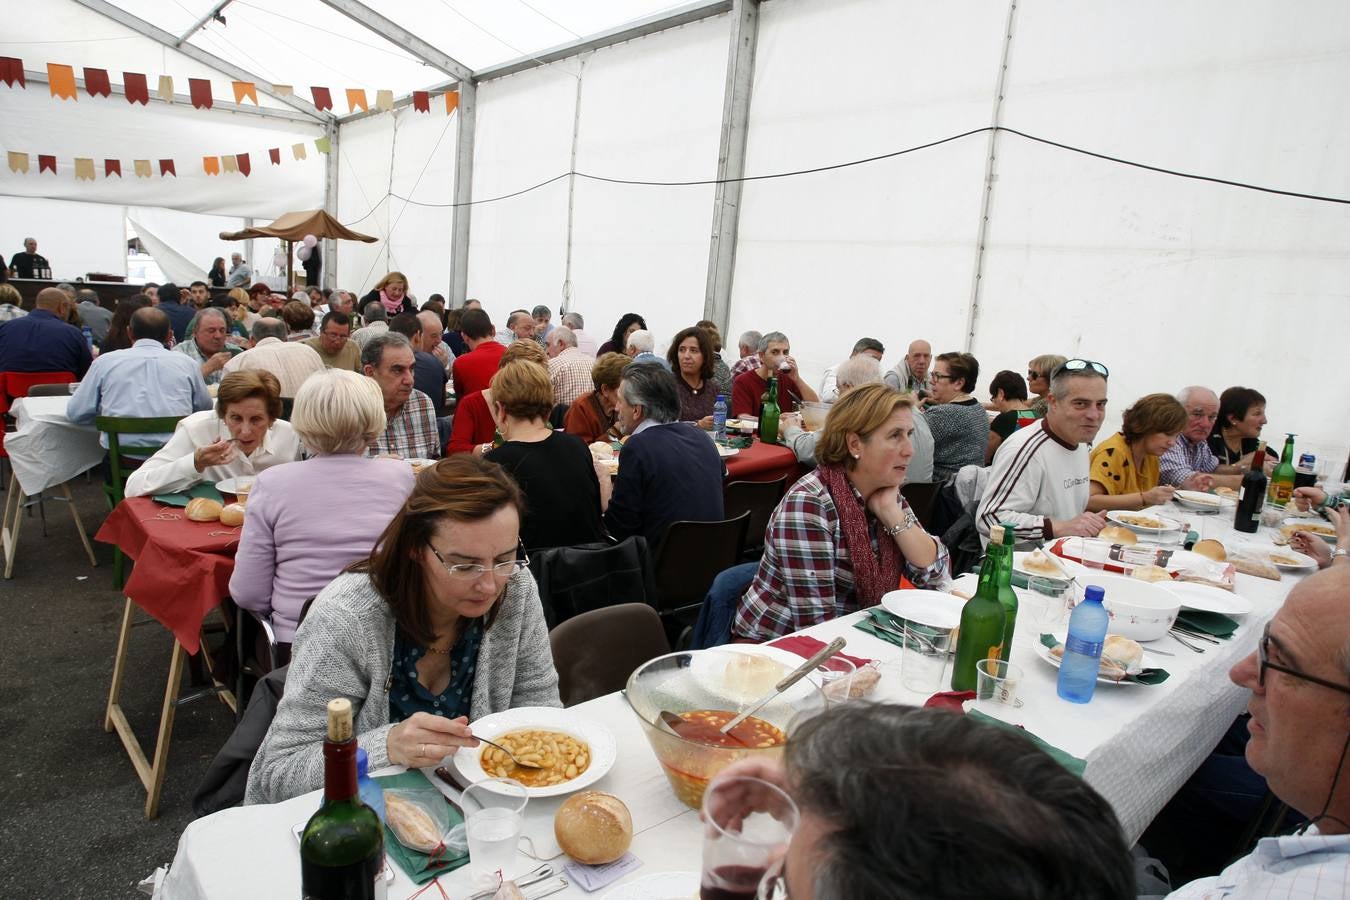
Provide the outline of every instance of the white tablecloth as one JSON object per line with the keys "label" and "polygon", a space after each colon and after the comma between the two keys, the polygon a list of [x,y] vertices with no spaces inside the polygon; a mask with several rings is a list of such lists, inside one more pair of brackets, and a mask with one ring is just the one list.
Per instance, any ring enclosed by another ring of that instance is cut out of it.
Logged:
{"label": "white tablecloth", "polygon": [[105,453],[99,442],[98,431],[91,425],[85,426],[72,424],[65,414],[69,396],[16,398],[10,411],[16,420],[16,431],[5,436],[5,447],[22,491],[28,495],[34,495],[48,488],[65,482],[100,463]]}
{"label": "white tablecloth", "polygon": [[[1261,630],[1298,578],[1287,574],[1280,583],[1238,575],[1237,592],[1255,605],[1233,639],[1196,655],[1168,637],[1155,645],[1174,654],[1162,663],[1172,676],[1162,685],[1100,685],[1092,702],[1083,707],[1060,700],[1055,693],[1056,670],[1033,654],[1037,629],[1030,611],[1040,598],[1019,590],[1029,615],[1021,616],[1011,658],[1025,673],[1020,692],[1025,706],[1007,718],[1088,763],[1083,777],[1110,801],[1132,842],[1202,761],[1247,701],[1247,693],[1227,680],[1228,668],[1253,650]],[[191,823],[183,834],[173,866],[158,897],[182,900],[299,896],[298,846],[290,833],[292,826],[308,819],[322,796],[316,791],[280,804],[230,809]],[[627,703],[615,693],[574,707],[576,714],[595,720],[613,730],[620,750],[614,768],[593,787],[620,796],[632,811],[635,833],[632,851],[644,865],[615,884],[664,871],[698,871],[701,841],[697,814],[676,801]],[[841,633],[848,638],[847,653],[888,662],[898,658],[898,648],[851,627],[861,613],[810,628],[805,632],[826,641]],[[525,828],[541,857],[559,852],[552,835],[552,817],[562,799],[530,801]],[[928,698],[904,690],[895,668],[888,665],[872,699],[918,705]],[[1231,515],[1204,518],[1201,534],[1231,543],[1250,539],[1231,530]],[[441,879],[452,896],[468,894],[467,867]],[[390,900],[403,900],[418,890],[399,870],[389,893]],[[517,871],[524,873],[538,864],[519,854]],[[575,885],[556,897],[588,897]]]}

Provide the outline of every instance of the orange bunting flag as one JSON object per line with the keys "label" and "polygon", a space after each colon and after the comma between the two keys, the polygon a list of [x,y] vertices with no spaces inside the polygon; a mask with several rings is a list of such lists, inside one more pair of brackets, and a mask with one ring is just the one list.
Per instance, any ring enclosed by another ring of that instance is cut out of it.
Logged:
{"label": "orange bunting flag", "polygon": [[114,175],[122,178],[121,164],[120,160],[116,159],[105,159],[104,163],[105,179]]}
{"label": "orange bunting flag", "polygon": [[220,161],[219,157],[213,156],[203,157],[203,171],[209,176],[220,175]]}
{"label": "orange bunting flag", "polygon": [[106,69],[85,67],[83,71],[86,91],[90,96],[99,96],[108,97],[111,93],[111,89],[109,75]]}
{"label": "orange bunting flag", "polygon": [[248,177],[251,171],[250,155],[247,153],[236,154],[236,158],[238,171],[246,177]]}
{"label": "orange bunting flag", "polygon": [[242,104],[245,98],[251,99],[255,106],[259,105],[257,96],[255,83],[242,81],[233,81],[232,84],[236,104]]}
{"label": "orange bunting flag", "polygon": [[349,112],[355,112],[358,107],[365,112],[369,110],[366,94],[364,89],[358,88],[354,89],[348,88],[346,91],[346,97],[349,108]]}
{"label": "orange bunting flag", "polygon": [[295,160],[303,160],[307,158],[306,146],[302,143],[297,143],[292,145],[293,156]]}
{"label": "orange bunting flag", "polygon": [[96,175],[92,158],[75,158],[74,163],[75,176],[77,180],[95,180]]}
{"label": "orange bunting flag", "polygon": [[135,175],[139,178],[148,178],[152,176],[152,168],[150,160],[138,159],[133,162]]}
{"label": "orange bunting flag", "polygon": [[30,159],[28,153],[13,151],[8,151],[8,165],[11,172],[28,174],[30,165]]}
{"label": "orange bunting flag", "polygon": [[394,98],[392,90],[378,90],[376,96],[376,108],[381,111],[391,111],[393,108]]}
{"label": "orange bunting flag", "polygon": [[11,87],[17,82],[20,87],[26,87],[26,80],[22,60],[18,58],[0,56],[0,81]]}
{"label": "orange bunting flag", "polygon": [[165,102],[170,103],[174,102],[174,82],[172,76],[166,75],[161,75],[158,84],[157,96]]}
{"label": "orange bunting flag", "polygon": [[74,71],[72,66],[52,63],[47,63],[49,85],[51,96],[59,98],[77,100],[76,87]]}
{"label": "orange bunting flag", "polygon": [[447,92],[444,96],[447,115],[452,114],[458,106],[459,98],[458,92]]}
{"label": "orange bunting flag", "polygon": [[175,161],[171,159],[161,159],[159,162],[159,169],[161,177],[168,175],[172,175],[176,177]]}
{"label": "orange bunting flag", "polygon": [[224,155],[220,159],[224,173],[237,173],[237,158],[233,155]]}
{"label": "orange bunting flag", "polygon": [[57,174],[57,167],[55,155],[39,154],[38,158],[39,174],[45,171],[49,171],[53,174]]}

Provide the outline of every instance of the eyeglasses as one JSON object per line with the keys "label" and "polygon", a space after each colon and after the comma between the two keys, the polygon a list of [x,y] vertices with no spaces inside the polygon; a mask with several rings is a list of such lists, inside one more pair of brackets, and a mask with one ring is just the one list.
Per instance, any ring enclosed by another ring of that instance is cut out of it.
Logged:
{"label": "eyeglasses", "polygon": [[1057,367],[1052,374],[1052,379],[1062,373],[1067,372],[1076,372],[1086,370],[1093,372],[1105,378],[1109,377],[1109,371],[1106,366],[1098,362],[1076,358],[1068,360]]}
{"label": "eyeglasses", "polygon": [[1028,380],[1038,380],[1044,376],[1040,373],[1032,370],[1028,370],[1027,374]]}
{"label": "eyeglasses", "polygon": [[457,579],[465,581],[476,581],[485,573],[490,571],[495,579],[508,579],[529,566],[529,556],[522,551],[523,558],[497,564],[490,567],[485,567],[479,564],[448,564],[435,547],[428,543],[428,547],[449,575]]}
{"label": "eyeglasses", "polygon": [[1302,680],[1307,681],[1346,694],[1350,694],[1350,687],[1306,674],[1270,661],[1268,657],[1269,631],[1270,626],[1268,622],[1258,645],[1258,658],[1259,662],[1258,679],[1258,686],[1265,687],[1266,669],[1272,669]]}
{"label": "eyeglasses", "polygon": [[934,381],[955,380],[956,376],[934,372],[929,375],[930,379]]}

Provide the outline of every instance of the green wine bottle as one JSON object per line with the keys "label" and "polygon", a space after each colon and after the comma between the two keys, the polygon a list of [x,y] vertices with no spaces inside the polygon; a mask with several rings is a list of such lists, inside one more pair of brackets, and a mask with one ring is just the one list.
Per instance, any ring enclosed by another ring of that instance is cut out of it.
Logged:
{"label": "green wine bottle", "polygon": [[1001,658],[1006,615],[999,596],[999,578],[1004,526],[995,526],[991,531],[988,553],[981,567],[976,594],[963,606],[950,688],[955,691],[973,691],[976,687],[977,677],[976,666],[979,661],[988,658]]}
{"label": "green wine bottle", "polygon": [[[999,545],[1000,561],[998,589],[1000,602],[1005,611],[1005,620],[1000,659],[1008,660],[1012,650],[1015,625],[1018,611],[1018,598],[1012,587],[1012,579],[1014,544],[1015,539],[1013,526],[1003,523],[1003,539]],[[991,542],[990,549],[994,546]]]}
{"label": "green wine bottle", "polygon": [[[1283,507],[1290,502],[1294,490],[1296,474],[1293,457],[1294,453],[1294,434],[1288,434],[1279,462],[1270,476],[1267,499],[1270,503]],[[1253,455],[1252,467],[1256,468],[1264,466],[1264,458]]]}
{"label": "green wine bottle", "polygon": [[384,900],[387,894],[383,873],[384,860],[382,824],[374,811],[360,800],[358,790],[356,756],[357,744],[353,731],[353,716],[350,700],[338,698],[328,703],[327,737],[324,743],[325,773],[323,804],[307,822],[300,839],[303,900]]}
{"label": "green wine bottle", "polygon": [[777,389],[777,376],[770,376],[768,392],[762,406],[759,422],[760,440],[765,443],[777,443],[780,412]]}

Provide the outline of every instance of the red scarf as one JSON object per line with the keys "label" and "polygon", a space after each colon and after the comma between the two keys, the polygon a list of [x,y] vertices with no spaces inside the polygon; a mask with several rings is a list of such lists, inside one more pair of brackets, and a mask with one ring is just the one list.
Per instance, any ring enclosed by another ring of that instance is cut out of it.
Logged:
{"label": "red scarf", "polygon": [[901,560],[894,539],[882,534],[878,542],[879,554],[873,552],[868,527],[868,513],[863,500],[859,499],[841,467],[822,465],[817,468],[818,476],[827,489],[839,515],[843,544],[847,548],[852,564],[854,586],[860,607],[870,607],[878,604],[883,595],[898,588],[901,574]]}

